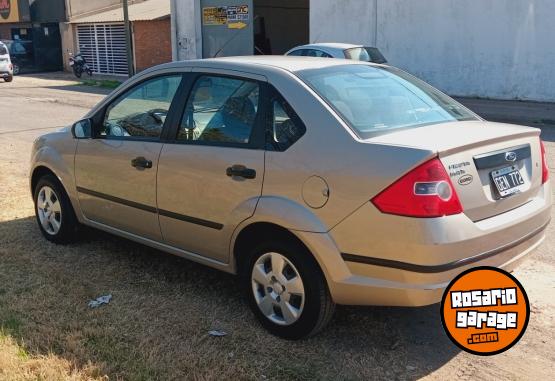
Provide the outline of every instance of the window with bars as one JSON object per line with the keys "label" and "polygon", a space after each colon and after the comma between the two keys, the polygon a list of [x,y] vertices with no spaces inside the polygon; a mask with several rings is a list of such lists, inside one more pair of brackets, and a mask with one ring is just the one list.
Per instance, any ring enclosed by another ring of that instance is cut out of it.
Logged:
{"label": "window with bars", "polygon": [[94,73],[104,74],[127,75],[128,71],[126,48],[125,29],[124,24],[86,24],[77,26],[77,33],[79,50],[87,62],[92,68]]}

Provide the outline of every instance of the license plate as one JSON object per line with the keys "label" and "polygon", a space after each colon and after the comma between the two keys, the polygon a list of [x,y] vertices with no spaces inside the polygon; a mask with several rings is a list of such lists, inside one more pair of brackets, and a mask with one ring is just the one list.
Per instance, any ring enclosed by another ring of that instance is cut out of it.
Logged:
{"label": "license plate", "polygon": [[512,166],[493,171],[491,172],[491,176],[493,181],[500,196],[504,197],[520,192],[522,187],[525,183],[525,182],[518,169],[516,166]]}

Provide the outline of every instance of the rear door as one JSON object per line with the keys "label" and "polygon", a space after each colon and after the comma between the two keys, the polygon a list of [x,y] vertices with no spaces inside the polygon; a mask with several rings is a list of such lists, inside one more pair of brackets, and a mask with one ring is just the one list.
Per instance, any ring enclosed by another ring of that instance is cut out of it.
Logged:
{"label": "rear door", "polygon": [[239,74],[229,71],[221,71],[216,74],[212,72],[196,72],[189,75],[187,89],[183,92],[180,118],[170,137],[171,141],[164,145],[158,165],[157,194],[160,225],[164,240],[169,245],[222,262],[227,262],[231,235],[239,223],[253,215],[258,200],[261,194],[264,171],[264,135],[265,113],[262,106],[266,90],[264,78],[243,73]]}
{"label": "rear door", "polygon": [[75,174],[80,206],[86,218],[92,221],[161,242],[156,203],[156,175],[158,160],[162,147],[162,134],[171,105],[182,78],[182,74],[168,74],[149,79],[136,85],[118,97],[99,113],[95,127],[95,137],[91,139],[79,139],[75,159]]}

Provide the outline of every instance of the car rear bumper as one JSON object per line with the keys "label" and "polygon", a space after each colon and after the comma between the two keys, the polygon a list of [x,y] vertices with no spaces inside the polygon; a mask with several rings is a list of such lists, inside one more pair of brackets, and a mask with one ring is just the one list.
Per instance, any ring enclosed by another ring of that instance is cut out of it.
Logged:
{"label": "car rear bumper", "polygon": [[13,75],[13,73],[8,71],[0,71],[0,77],[5,78],[3,77],[8,77]]}
{"label": "car rear bumper", "polygon": [[492,266],[511,271],[543,242],[551,213],[550,186],[545,185],[537,198],[516,209],[482,221],[474,222],[462,215],[431,219],[401,218],[396,225],[386,225],[380,222],[380,217],[390,218],[396,216],[372,215],[373,206],[369,205],[360,209],[341,223],[328,234],[304,233],[300,234],[317,258],[325,274],[332,297],[336,303],[352,305],[415,306],[429,305],[440,301],[444,290],[452,279],[469,268],[480,266]]}

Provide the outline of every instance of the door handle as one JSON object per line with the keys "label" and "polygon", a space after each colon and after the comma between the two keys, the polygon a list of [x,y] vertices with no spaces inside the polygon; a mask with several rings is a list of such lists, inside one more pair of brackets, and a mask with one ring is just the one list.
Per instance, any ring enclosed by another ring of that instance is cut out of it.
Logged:
{"label": "door handle", "polygon": [[234,165],[232,166],[227,168],[226,171],[226,175],[230,177],[242,177],[248,179],[254,179],[256,176],[256,171],[253,169],[248,168],[243,165]]}
{"label": "door handle", "polygon": [[152,168],[152,161],[151,161],[141,156],[131,160],[131,165],[136,168],[144,168],[149,169],[147,168]]}

